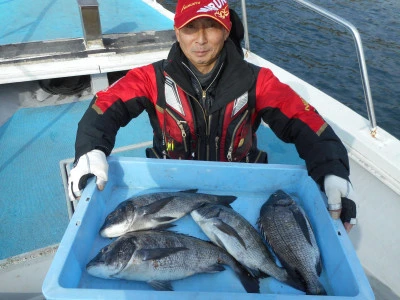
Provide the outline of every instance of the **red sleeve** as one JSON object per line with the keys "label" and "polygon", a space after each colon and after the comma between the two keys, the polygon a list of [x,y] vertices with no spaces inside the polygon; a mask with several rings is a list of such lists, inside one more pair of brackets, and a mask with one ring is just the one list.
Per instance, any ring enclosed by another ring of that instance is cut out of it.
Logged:
{"label": "red sleeve", "polygon": [[325,122],[322,118],[309,103],[298,95],[291,87],[279,81],[279,79],[273,74],[271,70],[263,68],[260,71],[256,87],[256,111],[262,111],[268,108],[273,109],[278,109],[288,120],[293,119],[298,119],[309,126],[316,134],[325,127]]}
{"label": "red sleeve", "polygon": [[108,156],[114,146],[117,133],[121,126],[125,126],[134,118],[141,114],[147,107],[156,101],[157,97],[156,73],[153,65],[150,65],[133,69],[125,76],[106,89],[97,93],[79,123],[78,128],[75,145],[76,158],[93,149],[102,149]]}
{"label": "red sleeve", "polygon": [[153,64],[138,68],[132,69],[123,77],[106,89],[97,93],[97,98],[95,104],[103,113],[118,100],[126,102],[135,98],[146,98],[154,103],[157,98],[156,76]]}
{"label": "red sleeve", "polygon": [[296,144],[295,145],[300,157],[305,160],[308,171],[310,175],[319,184],[326,174],[334,174],[340,177],[348,179],[349,173],[349,163],[346,149],[343,144],[333,130],[317,112],[314,108],[303,99],[287,85],[282,83],[273,75],[272,71],[264,68],[260,70],[256,86],[256,107],[257,111],[275,134],[283,141]]}

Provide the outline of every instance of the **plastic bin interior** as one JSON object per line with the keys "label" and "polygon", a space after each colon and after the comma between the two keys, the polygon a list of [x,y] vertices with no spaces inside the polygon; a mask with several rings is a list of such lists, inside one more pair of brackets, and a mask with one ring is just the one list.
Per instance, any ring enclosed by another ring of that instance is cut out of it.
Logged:
{"label": "plastic bin interior", "polygon": [[[200,192],[238,196],[231,206],[240,213],[256,228],[256,222],[262,205],[275,190],[281,189],[288,193],[303,207],[311,222],[322,255],[323,271],[320,278],[329,296],[320,296],[321,299],[374,299],[373,293],[350,241],[340,221],[332,221],[326,209],[325,200],[314,181],[308,175],[303,166],[227,163],[147,159],[139,158],[109,157],[109,181],[104,191],[100,192],[96,189],[93,179],[87,186],[59,246],[58,250],[47,274],[42,289],[44,296],[48,299],[190,299],[291,299],[315,299],[319,296],[306,295],[272,278],[260,279],[260,294],[247,294],[229,266],[225,271],[213,274],[200,274],[172,282],[174,291],[156,291],[145,282],[121,280],[109,280],[92,277],[85,270],[86,264],[97,254],[99,250],[112,240],[100,237],[99,230],[105,218],[119,203],[136,194],[160,191],[176,191],[196,188]],[[174,231],[186,233],[208,240],[207,238],[191,217],[189,214],[175,223]]]}

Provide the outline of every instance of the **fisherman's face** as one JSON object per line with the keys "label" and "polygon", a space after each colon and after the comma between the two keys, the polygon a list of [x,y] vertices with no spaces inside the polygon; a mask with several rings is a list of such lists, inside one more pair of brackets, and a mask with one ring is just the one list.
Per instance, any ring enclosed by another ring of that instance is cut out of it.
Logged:
{"label": "fisherman's face", "polygon": [[229,32],[218,22],[210,18],[199,18],[189,23],[180,29],[175,28],[176,37],[184,54],[189,60],[201,73],[205,74],[211,71],[214,66],[223,46],[225,41],[229,37]]}

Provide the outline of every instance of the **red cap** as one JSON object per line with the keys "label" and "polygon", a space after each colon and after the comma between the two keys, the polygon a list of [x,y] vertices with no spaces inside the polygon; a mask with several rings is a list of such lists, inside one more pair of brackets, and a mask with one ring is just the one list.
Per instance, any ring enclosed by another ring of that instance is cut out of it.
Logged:
{"label": "red cap", "polygon": [[190,22],[198,18],[205,17],[211,18],[217,21],[222,25],[230,32],[231,26],[229,8],[227,0],[178,0],[176,11],[174,19],[175,27],[179,29],[181,28]]}

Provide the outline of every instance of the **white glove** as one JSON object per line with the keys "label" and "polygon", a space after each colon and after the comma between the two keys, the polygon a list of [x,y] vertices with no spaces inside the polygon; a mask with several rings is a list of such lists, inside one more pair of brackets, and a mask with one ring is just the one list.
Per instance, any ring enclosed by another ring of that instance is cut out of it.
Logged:
{"label": "white glove", "polygon": [[356,205],[354,201],[356,197],[355,193],[351,184],[348,180],[342,178],[335,175],[326,175],[324,181],[324,187],[328,200],[328,209],[331,216],[335,219],[341,218],[343,223],[348,223],[352,225],[356,224]]}
{"label": "white glove", "polygon": [[86,184],[86,182],[80,184],[82,177],[92,174],[97,177],[96,184],[99,190],[103,190],[108,180],[108,163],[106,159],[106,155],[100,150],[95,149],[83,155],[79,158],[77,163],[75,167],[71,170],[68,180],[68,189],[69,197],[71,201],[79,199],[81,195],[82,191],[81,190],[85,187],[81,184]]}

